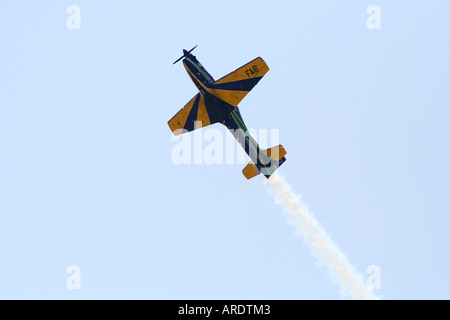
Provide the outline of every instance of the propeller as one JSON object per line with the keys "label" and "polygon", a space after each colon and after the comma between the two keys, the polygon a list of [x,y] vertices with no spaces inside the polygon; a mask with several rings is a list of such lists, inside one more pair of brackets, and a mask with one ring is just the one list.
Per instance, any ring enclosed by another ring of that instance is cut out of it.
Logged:
{"label": "propeller", "polygon": [[180,60],[184,58],[195,49],[198,45],[197,45],[190,50],[189,51],[183,50],[183,54],[184,52],[183,56],[176,60],[173,64],[175,64],[180,61]]}

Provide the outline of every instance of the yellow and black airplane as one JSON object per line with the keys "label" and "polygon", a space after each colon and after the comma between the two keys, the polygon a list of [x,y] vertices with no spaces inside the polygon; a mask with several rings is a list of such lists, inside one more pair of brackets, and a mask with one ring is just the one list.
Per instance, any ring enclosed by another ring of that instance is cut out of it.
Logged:
{"label": "yellow and black airplane", "polygon": [[193,97],[173,118],[168,121],[168,125],[175,135],[177,135],[216,123],[221,123],[227,127],[252,160],[242,171],[247,180],[261,173],[268,179],[286,159],[285,157],[286,152],[281,144],[263,151],[249,133],[237,106],[240,102],[244,98],[269,70],[269,68],[263,59],[259,57],[227,75],[216,81],[211,76],[192,53],[197,46],[188,51],[183,49],[183,56],[176,60],[174,64],[183,59],[183,63],[190,77],[200,92]]}

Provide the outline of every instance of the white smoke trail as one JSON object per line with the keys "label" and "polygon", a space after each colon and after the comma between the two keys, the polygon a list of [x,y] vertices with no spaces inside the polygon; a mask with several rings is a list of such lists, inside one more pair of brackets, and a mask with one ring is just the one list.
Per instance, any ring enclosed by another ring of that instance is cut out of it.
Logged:
{"label": "white smoke trail", "polygon": [[305,204],[294,194],[289,185],[284,179],[275,173],[268,181],[275,191],[277,204],[282,204],[287,208],[293,223],[300,233],[311,247],[313,253],[317,258],[320,264],[322,264],[327,268],[331,278],[337,282],[340,288],[340,295],[345,298],[349,297],[353,299],[380,299],[374,294],[373,289],[368,288],[365,284],[362,277],[350,263],[345,255],[343,254],[324,229],[310,212]]}

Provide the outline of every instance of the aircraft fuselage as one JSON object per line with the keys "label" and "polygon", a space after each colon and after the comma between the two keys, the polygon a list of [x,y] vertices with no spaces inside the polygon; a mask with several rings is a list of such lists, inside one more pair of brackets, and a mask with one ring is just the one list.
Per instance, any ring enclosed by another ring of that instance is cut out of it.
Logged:
{"label": "aircraft fuselage", "polygon": [[[261,173],[269,178],[277,168],[284,162],[285,158],[275,164],[272,159],[262,152],[258,144],[249,133],[241,115],[238,107],[234,106],[218,97],[215,93],[217,89],[212,89],[215,83],[214,79],[196,58],[195,56],[184,50],[185,55],[183,62],[185,68],[188,74],[202,95],[206,103],[215,107],[215,116],[222,124],[226,126],[251,159]],[[258,72],[256,67],[250,67],[246,72],[250,73]]]}

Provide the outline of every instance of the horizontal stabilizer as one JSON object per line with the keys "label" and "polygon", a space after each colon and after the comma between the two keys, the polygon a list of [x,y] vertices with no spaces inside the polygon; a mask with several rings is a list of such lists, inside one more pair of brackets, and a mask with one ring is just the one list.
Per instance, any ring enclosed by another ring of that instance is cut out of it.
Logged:
{"label": "horizontal stabilizer", "polygon": [[251,160],[243,170],[244,175],[248,180],[262,173],[267,179],[286,161],[285,155],[288,154],[282,145],[277,146],[273,147],[266,150],[262,150],[258,157],[258,164],[253,163]]}
{"label": "horizontal stabilizer", "polygon": [[287,152],[286,151],[282,145],[278,145],[278,146],[273,147],[263,151],[262,152],[266,155],[272,159],[276,161],[279,161],[285,156]]}
{"label": "horizontal stabilizer", "polygon": [[247,179],[250,179],[258,175],[259,173],[259,171],[256,165],[251,161],[247,164],[247,166],[242,171],[244,175]]}

